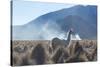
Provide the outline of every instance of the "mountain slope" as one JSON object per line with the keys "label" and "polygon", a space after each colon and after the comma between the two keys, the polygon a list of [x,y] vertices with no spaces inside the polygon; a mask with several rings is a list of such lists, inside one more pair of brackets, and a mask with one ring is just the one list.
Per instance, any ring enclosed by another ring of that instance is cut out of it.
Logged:
{"label": "mountain slope", "polygon": [[79,5],[69,8],[62,9],[57,11],[48,13],[39,17],[34,20],[33,20],[26,24],[21,26],[13,26],[13,39],[28,39],[26,40],[33,39],[52,39],[53,37],[64,38],[65,38],[67,31],[71,28],[73,28],[74,29],[76,33],[78,33],[82,40],[83,39],[96,39],[97,33],[97,7],[95,6],[84,6]]}

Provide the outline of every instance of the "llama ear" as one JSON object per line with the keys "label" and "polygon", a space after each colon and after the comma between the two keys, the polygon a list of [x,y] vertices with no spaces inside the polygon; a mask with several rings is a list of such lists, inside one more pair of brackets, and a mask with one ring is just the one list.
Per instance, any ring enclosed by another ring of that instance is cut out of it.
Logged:
{"label": "llama ear", "polygon": [[75,48],[74,52],[77,53],[79,53],[83,50],[81,45],[80,45],[78,41],[77,40],[74,50]]}

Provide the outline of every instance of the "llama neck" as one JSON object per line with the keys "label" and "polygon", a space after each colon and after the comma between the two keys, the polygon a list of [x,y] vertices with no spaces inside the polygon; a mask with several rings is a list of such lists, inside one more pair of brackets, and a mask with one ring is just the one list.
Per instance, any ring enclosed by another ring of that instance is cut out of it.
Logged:
{"label": "llama neck", "polygon": [[71,36],[72,32],[70,31],[69,31],[67,39],[68,43],[71,39]]}

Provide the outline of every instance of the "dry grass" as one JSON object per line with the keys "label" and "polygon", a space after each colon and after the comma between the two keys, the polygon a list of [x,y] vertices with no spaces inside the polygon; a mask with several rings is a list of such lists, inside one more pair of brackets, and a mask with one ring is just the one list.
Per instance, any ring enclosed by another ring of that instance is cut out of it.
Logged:
{"label": "dry grass", "polygon": [[12,60],[13,64],[11,65],[16,66],[31,65],[49,64],[62,63],[81,62],[92,61],[96,61],[97,59],[97,41],[95,40],[86,40],[74,41],[70,41],[72,42],[68,45],[67,46],[63,45],[63,41],[62,43],[54,43],[54,41],[44,40],[35,40],[27,41],[29,40],[24,41],[16,40],[14,41],[12,41],[12,58],[13,58]]}

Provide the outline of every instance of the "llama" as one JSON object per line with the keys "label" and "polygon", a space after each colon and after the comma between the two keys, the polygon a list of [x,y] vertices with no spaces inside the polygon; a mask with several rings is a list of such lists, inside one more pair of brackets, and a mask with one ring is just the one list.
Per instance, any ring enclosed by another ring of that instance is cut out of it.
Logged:
{"label": "llama", "polygon": [[62,47],[62,45],[66,46],[70,43],[71,39],[71,35],[74,33],[72,28],[71,28],[68,33],[67,38],[66,36],[67,40],[62,39],[64,40],[62,40],[58,38],[57,37],[52,39],[52,45],[53,49],[55,49],[59,46]]}

